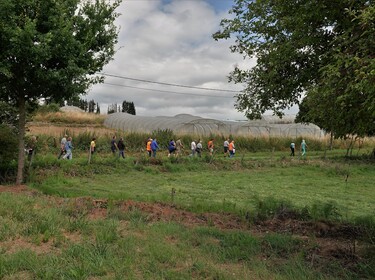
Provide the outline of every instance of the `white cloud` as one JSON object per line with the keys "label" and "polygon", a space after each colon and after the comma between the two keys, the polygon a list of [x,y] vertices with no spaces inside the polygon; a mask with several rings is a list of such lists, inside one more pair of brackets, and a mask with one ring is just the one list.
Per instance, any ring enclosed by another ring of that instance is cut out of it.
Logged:
{"label": "white cloud", "polygon": [[[193,86],[232,90],[241,90],[241,86],[227,83],[227,76],[236,64],[244,65],[241,55],[231,53],[229,49],[230,41],[213,41],[212,36],[219,28],[220,20],[228,15],[223,12],[217,13],[214,8],[204,1],[183,1],[173,0],[168,4],[164,4],[160,1],[126,1],[121,4],[119,11],[122,15],[118,18],[117,23],[121,27],[119,36],[118,51],[111,62],[104,68],[104,72],[121,76],[153,81]],[[216,98],[151,91],[103,84],[93,86],[86,98],[93,99],[100,104],[102,112],[106,111],[107,105],[125,100],[134,102],[138,115],[147,116],[155,116],[159,115],[170,116],[183,113],[218,119],[244,119],[243,114],[236,111],[233,105],[235,100],[226,98]],[[210,91],[168,86],[122,79],[107,77],[105,82],[114,84],[184,93],[232,97],[235,93]]]}

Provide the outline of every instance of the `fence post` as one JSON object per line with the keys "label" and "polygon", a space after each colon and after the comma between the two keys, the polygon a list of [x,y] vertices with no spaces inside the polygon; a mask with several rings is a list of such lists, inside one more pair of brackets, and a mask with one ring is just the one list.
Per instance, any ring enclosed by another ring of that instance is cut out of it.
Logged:
{"label": "fence post", "polygon": [[91,143],[88,150],[89,151],[88,158],[88,164],[90,164],[91,160]]}

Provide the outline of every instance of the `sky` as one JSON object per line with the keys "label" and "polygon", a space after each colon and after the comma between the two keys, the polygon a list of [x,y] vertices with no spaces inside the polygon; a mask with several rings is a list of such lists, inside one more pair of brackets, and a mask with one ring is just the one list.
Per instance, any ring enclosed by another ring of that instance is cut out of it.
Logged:
{"label": "sky", "polygon": [[[121,14],[115,24],[120,27],[118,42],[116,46],[117,51],[112,61],[104,67],[103,72],[107,74],[104,84],[94,85],[84,98],[88,100],[93,99],[100,104],[101,113],[106,113],[108,105],[115,103],[120,104],[125,100],[129,102],[134,102],[137,116],[174,116],[178,114],[190,114],[202,117],[223,120],[245,120],[243,113],[237,111],[234,107],[236,91],[242,90],[244,85],[236,85],[228,82],[228,75],[236,65],[247,67],[254,65],[254,61],[244,61],[241,55],[231,53],[229,47],[234,41],[228,40],[215,41],[211,35],[219,30],[219,26],[221,19],[229,17],[228,11],[233,6],[233,0],[124,0],[117,11]],[[208,88],[212,90],[198,89],[191,87]]]}

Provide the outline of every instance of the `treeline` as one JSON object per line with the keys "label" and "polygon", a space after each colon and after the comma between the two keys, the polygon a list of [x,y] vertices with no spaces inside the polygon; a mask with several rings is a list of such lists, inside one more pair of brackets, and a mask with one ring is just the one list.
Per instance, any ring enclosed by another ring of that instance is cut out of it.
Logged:
{"label": "treeline", "polygon": [[129,114],[136,115],[136,111],[135,106],[133,102],[129,102],[125,100],[124,100],[121,105],[119,105],[116,103],[110,105],[109,104],[107,113],[110,114],[118,112],[124,112]]}
{"label": "treeline", "polygon": [[[60,103],[61,107],[66,105],[70,106],[74,106],[79,108],[86,112],[100,114],[100,108],[99,103],[94,101],[93,99],[89,101],[79,98],[80,99],[76,98],[75,99],[71,99]],[[124,100],[120,106],[116,103],[114,103],[109,105],[107,110],[107,114],[110,114],[118,112],[124,112],[129,114],[136,115],[136,111],[134,103],[135,102],[131,102]]]}
{"label": "treeline", "polygon": [[65,101],[61,102],[60,105],[62,107],[66,105],[73,106],[77,107],[81,109],[85,112],[94,113],[100,114],[100,107],[99,103],[94,101],[93,99],[89,101],[79,98],[73,98],[75,99],[70,99],[66,101],[66,103],[65,105]]}

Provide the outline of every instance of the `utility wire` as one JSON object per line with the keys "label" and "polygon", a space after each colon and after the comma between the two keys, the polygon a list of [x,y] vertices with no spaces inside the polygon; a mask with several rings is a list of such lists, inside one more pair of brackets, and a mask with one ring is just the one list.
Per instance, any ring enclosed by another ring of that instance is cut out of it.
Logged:
{"label": "utility wire", "polygon": [[116,84],[105,82],[103,84],[114,86],[130,88],[144,90],[155,91],[160,92],[177,94],[182,95],[201,96],[205,97],[218,98],[222,98],[233,99],[233,97],[225,96],[210,95],[200,94],[186,93],[170,91],[161,90],[153,89],[138,87],[123,85]]}
{"label": "utility wire", "polygon": [[190,86],[178,84],[166,83],[162,82],[158,82],[147,80],[140,79],[127,77],[123,76],[106,73],[98,73],[101,75],[128,80],[138,81],[143,82],[157,84],[171,86],[187,88],[205,90],[215,91],[224,92],[228,92],[241,93],[241,91],[229,90],[218,89],[201,87]]}

